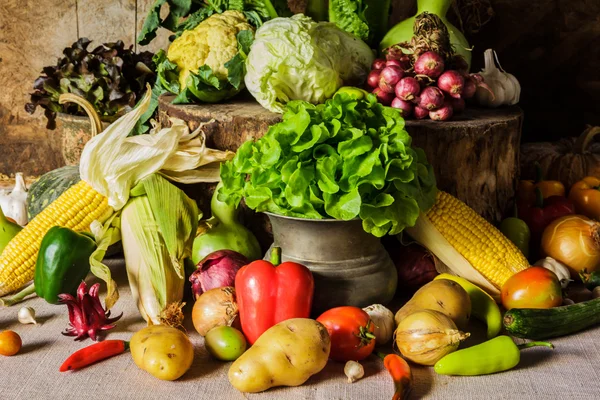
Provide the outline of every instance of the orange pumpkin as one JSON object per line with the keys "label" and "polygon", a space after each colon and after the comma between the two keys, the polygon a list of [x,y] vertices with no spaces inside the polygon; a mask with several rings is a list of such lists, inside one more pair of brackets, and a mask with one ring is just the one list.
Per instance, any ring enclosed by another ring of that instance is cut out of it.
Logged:
{"label": "orange pumpkin", "polygon": [[595,176],[600,178],[600,143],[592,143],[595,136],[600,134],[600,127],[593,127],[589,126],[578,138],[565,138],[553,143],[548,142],[536,143],[527,143],[522,145],[520,155],[521,179],[535,179],[536,174],[535,163],[539,162],[544,178],[550,180],[557,180],[563,183],[567,189],[580,180],[588,176]]}

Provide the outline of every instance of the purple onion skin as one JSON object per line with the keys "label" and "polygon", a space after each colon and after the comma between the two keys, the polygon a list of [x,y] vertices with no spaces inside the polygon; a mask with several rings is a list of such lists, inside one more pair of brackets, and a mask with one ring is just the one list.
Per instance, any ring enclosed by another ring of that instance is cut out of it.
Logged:
{"label": "purple onion skin", "polygon": [[415,106],[413,111],[415,118],[419,120],[429,118],[429,110],[426,109],[419,106]]}
{"label": "purple onion skin", "polygon": [[374,89],[372,93],[376,95],[379,102],[384,105],[389,106],[394,98],[394,94],[392,93],[388,93],[382,90],[379,87]]}
{"label": "purple onion skin", "polygon": [[422,91],[420,95],[419,106],[426,109],[430,111],[438,108],[442,106],[444,102],[444,95],[442,91],[437,87],[429,86]]}
{"label": "purple onion skin", "polygon": [[396,97],[401,99],[405,101],[410,101],[415,99],[419,94],[421,89],[419,82],[415,78],[411,77],[403,77],[398,83],[395,88]]}
{"label": "purple onion skin", "polygon": [[390,66],[385,68],[381,71],[379,83],[379,88],[385,92],[390,93],[394,93],[395,87],[398,82],[402,79],[403,75],[403,71],[398,67],[394,66]]}
{"label": "purple onion skin", "polygon": [[386,61],[385,66],[394,66],[399,68],[403,70],[404,69],[402,64],[399,60],[393,59]]}
{"label": "purple onion skin", "polygon": [[433,110],[429,112],[429,117],[433,120],[440,121],[444,121],[450,119],[453,115],[453,111],[452,107],[449,102],[444,102],[443,106],[437,109],[438,110]]}
{"label": "purple onion skin", "polygon": [[243,266],[249,264],[249,260],[243,255],[237,252],[230,250],[218,250],[208,255],[198,263],[196,272],[192,273],[189,279],[192,286],[192,292],[195,299],[203,293],[211,289],[229,286],[234,286],[236,273]]}
{"label": "purple onion skin", "polygon": [[433,51],[429,51],[422,54],[417,60],[414,65],[414,69],[417,74],[430,76],[428,77],[432,78],[436,78],[440,76],[444,70],[444,62],[441,56]]}
{"label": "purple onion skin", "polygon": [[414,107],[412,103],[408,102],[396,97],[391,103],[391,107],[401,110],[402,114],[402,117],[405,118],[409,117],[412,113]]}
{"label": "purple onion skin", "polygon": [[377,88],[379,84],[381,70],[372,70],[369,74],[367,78],[367,85],[372,88]]}
{"label": "purple onion skin", "polygon": [[371,69],[374,70],[381,70],[386,67],[386,60],[382,59],[375,59],[372,65]]}
{"label": "purple onion skin", "polygon": [[438,79],[437,86],[443,91],[447,93],[451,96],[455,98],[460,98],[463,91],[464,85],[464,79],[462,75],[457,71],[453,70],[448,70],[443,73]]}
{"label": "purple onion skin", "polygon": [[447,99],[451,106],[454,114],[458,114],[463,112],[465,108],[465,100],[461,98],[456,98],[450,97]]}

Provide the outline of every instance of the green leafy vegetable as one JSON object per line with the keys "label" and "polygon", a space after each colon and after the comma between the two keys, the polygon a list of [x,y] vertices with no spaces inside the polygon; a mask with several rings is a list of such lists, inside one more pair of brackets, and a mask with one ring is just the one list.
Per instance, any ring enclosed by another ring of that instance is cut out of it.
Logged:
{"label": "green leafy vegetable", "polygon": [[68,114],[85,116],[87,114],[75,103],[58,104],[58,99],[62,93],[73,93],[82,97],[90,102],[103,121],[111,122],[132,109],[145,92],[146,83],[151,82],[155,75],[155,65],[152,60],[153,54],[149,52],[136,53],[132,51],[132,47],[125,48],[123,41],[102,44],[90,52],[87,48],[91,42],[88,38],[82,38],[63,50],[64,57],[59,59],[57,65],[44,67],[42,75],[35,80],[31,97],[31,102],[25,105],[25,110],[33,115],[38,105],[42,107],[48,120],[47,129],[54,129],[56,113],[60,112]]}
{"label": "green leafy vegetable", "polygon": [[341,92],[324,104],[316,105],[303,101],[289,101],[281,123],[271,126],[267,134],[255,142],[249,141],[241,146],[233,159],[222,165],[221,174],[223,185],[218,194],[219,200],[237,205],[243,197],[250,208],[289,216],[314,219],[331,218],[346,220],[361,218],[364,230],[378,237],[401,232],[405,227],[413,226],[420,212],[428,210],[435,203],[436,185],[433,171],[421,149],[411,147],[412,139],[404,128],[404,122],[399,111],[379,104],[373,94],[362,100],[357,100]]}
{"label": "green leafy vegetable", "polygon": [[[151,42],[156,36],[156,32],[161,26],[175,33],[175,37],[179,37],[184,31],[193,29],[210,16],[216,13],[221,13],[228,10],[241,11],[252,25],[258,27],[265,21],[273,18],[290,16],[291,12],[287,6],[287,0],[155,0],[147,15],[138,39],[138,43],[145,45]],[[169,11],[163,20],[160,16],[161,9],[167,4]]]}
{"label": "green leafy vegetable", "polygon": [[329,21],[334,23],[340,28],[354,35],[363,40],[372,46],[379,42],[387,30],[387,21],[389,17],[390,6],[391,0],[329,0]]}

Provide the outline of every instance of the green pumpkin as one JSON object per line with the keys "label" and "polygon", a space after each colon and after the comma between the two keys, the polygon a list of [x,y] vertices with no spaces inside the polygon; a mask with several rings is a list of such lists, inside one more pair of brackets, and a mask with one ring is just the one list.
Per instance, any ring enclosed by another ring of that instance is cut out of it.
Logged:
{"label": "green pumpkin", "polygon": [[68,189],[80,181],[79,166],[66,166],[49,172],[41,176],[39,180],[32,184],[29,190],[27,200],[28,220],[32,219]]}

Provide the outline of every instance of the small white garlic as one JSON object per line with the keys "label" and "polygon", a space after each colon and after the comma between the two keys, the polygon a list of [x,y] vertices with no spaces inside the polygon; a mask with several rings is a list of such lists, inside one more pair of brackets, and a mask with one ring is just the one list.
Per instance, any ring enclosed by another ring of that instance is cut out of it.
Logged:
{"label": "small white garlic", "polygon": [[364,369],[362,365],[358,362],[354,361],[349,361],[345,364],[344,371],[345,374],[348,378],[348,383],[352,383],[360,379],[364,376]]}
{"label": "small white garlic", "polygon": [[35,319],[35,311],[33,308],[29,307],[23,307],[19,310],[18,315],[18,321],[23,324],[37,324],[37,322]]}
{"label": "small white garlic", "polygon": [[532,265],[543,267],[555,273],[559,280],[562,288],[565,289],[568,285],[571,280],[570,277],[570,271],[566,265],[550,257],[546,257],[546,258],[539,260]]}
{"label": "small white garlic", "polygon": [[598,286],[594,288],[592,292],[592,297],[593,299],[600,298],[600,286]]}
{"label": "small white garlic", "polygon": [[28,223],[27,214],[27,206],[26,202],[27,196],[27,192],[25,182],[22,173],[17,173],[15,177],[16,182],[15,186],[10,194],[0,194],[0,205],[6,217],[12,218],[19,225],[23,226]]}
{"label": "small white garlic", "polygon": [[[487,49],[484,53],[485,65],[484,69],[479,73],[484,79],[485,84],[490,88],[493,94],[483,87],[478,87],[475,96],[476,101],[482,106],[494,108],[503,105],[513,105],[519,103],[521,88],[519,82],[513,75],[504,71],[501,67],[494,49]],[[496,65],[497,61],[498,67]]]}
{"label": "small white garlic", "polygon": [[381,345],[386,343],[392,338],[394,330],[394,314],[387,308],[380,304],[375,304],[362,309],[370,316],[372,322],[375,326],[374,333],[377,345]]}

